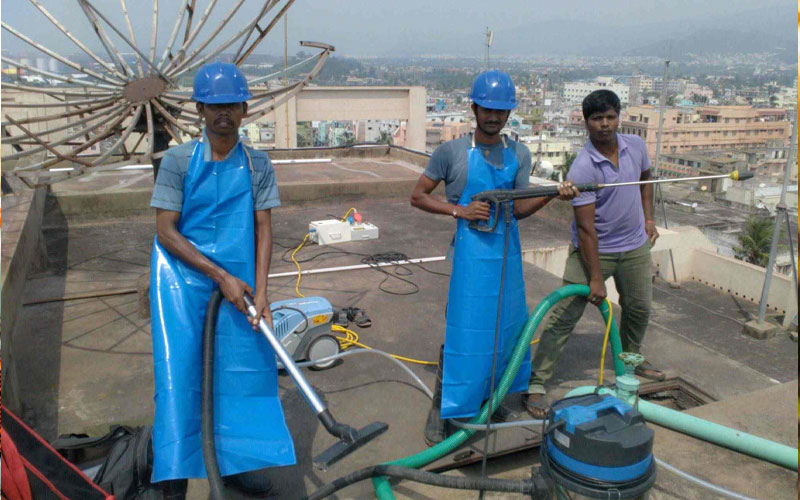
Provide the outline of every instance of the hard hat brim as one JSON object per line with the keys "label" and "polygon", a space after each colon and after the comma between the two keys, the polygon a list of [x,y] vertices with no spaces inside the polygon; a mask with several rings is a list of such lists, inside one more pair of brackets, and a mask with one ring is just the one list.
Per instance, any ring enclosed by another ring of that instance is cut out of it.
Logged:
{"label": "hard hat brim", "polygon": [[487,109],[504,110],[512,110],[516,108],[517,104],[516,102],[510,103],[506,101],[501,101],[481,99],[473,99],[474,103],[482,107]]}
{"label": "hard hat brim", "polygon": [[198,102],[209,104],[222,104],[244,102],[253,97],[249,92],[243,96],[239,94],[226,94],[204,97],[198,97],[193,95],[192,99]]}

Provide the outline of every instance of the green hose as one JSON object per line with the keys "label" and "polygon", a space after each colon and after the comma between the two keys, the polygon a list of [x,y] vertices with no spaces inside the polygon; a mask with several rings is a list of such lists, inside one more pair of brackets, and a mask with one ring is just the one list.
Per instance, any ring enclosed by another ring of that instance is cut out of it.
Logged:
{"label": "green hose", "polygon": [[[515,378],[523,360],[530,348],[530,343],[536,330],[548,311],[559,301],[572,296],[589,297],[589,287],[585,285],[567,285],[552,292],[541,301],[530,316],[520,334],[508,365],[502,377],[492,400],[486,402],[477,416],[470,420],[469,424],[484,424],[488,418],[500,405]],[[419,453],[384,464],[415,468],[420,468],[454,451],[476,432],[471,429],[460,429],[440,443]],[[614,361],[614,368],[617,376],[624,375],[624,366],[617,356],[621,351],[621,343],[616,323],[611,321],[610,340]],[[377,498],[381,500],[395,500],[389,481],[383,475],[372,479]],[[608,322],[608,307],[605,301],[598,307],[605,321]]]}

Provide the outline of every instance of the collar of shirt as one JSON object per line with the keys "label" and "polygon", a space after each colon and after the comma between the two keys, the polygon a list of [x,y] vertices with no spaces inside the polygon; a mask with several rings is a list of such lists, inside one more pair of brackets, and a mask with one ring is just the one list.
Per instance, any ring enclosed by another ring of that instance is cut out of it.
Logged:
{"label": "collar of shirt", "polygon": [[[208,162],[212,162],[212,155],[210,143],[204,127],[202,141],[204,145],[204,161]],[[223,161],[229,159],[234,152],[241,140],[237,132],[237,141],[231,149],[226,156]]]}
{"label": "collar of shirt", "polygon": [[[595,164],[600,164],[605,161],[610,163],[610,160],[597,150],[593,143],[592,143],[591,139],[587,139],[585,147],[590,156],[592,160]],[[627,149],[627,144],[625,140],[621,134],[616,133],[616,139],[618,147],[618,156],[621,156],[621,152]]]}

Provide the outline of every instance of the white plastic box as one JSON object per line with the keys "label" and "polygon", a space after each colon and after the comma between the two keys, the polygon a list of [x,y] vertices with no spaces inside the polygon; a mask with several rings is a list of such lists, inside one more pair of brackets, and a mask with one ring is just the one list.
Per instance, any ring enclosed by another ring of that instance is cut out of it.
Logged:
{"label": "white plastic box", "polygon": [[310,239],[320,245],[324,245],[333,244],[351,241],[351,233],[349,223],[334,219],[328,220],[312,221],[309,226]]}
{"label": "white plastic box", "polygon": [[350,237],[351,241],[356,241],[372,239],[377,239],[379,234],[379,230],[377,226],[369,223],[355,223],[350,225]]}

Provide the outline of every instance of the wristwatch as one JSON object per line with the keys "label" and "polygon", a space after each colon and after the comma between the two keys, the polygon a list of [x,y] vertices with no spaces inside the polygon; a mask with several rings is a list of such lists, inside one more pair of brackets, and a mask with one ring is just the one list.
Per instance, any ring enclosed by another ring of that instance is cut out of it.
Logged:
{"label": "wristwatch", "polygon": [[455,205],[453,209],[452,214],[453,218],[458,218],[457,213],[457,205]]}

